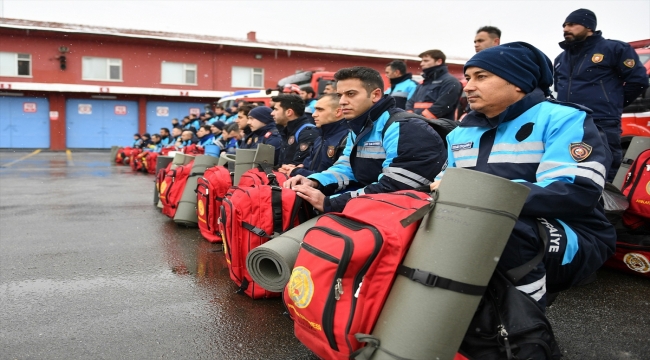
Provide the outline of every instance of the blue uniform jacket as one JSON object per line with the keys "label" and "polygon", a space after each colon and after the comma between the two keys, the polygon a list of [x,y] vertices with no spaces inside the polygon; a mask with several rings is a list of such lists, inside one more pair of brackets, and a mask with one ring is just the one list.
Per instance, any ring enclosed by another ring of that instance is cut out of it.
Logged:
{"label": "blue uniform jacket", "polygon": [[307,101],[306,100],[305,113],[313,114],[315,111],[315,106],[317,102],[317,100],[316,99],[312,99]]}
{"label": "blue uniform jacket", "polygon": [[[443,140],[430,126],[420,119],[413,118],[391,124],[382,138],[382,132],[391,114],[402,110],[395,108],[395,100],[389,96],[385,96],[365,113],[354,119],[347,121],[352,131],[348,135],[345,149],[335,164],[323,172],[310,175],[309,178],[318,181],[321,189],[326,196],[324,203],[325,212],[335,211],[340,212],[351,198],[364,194],[384,193],[427,186],[441,170],[447,159],[447,154]],[[331,194],[356,186],[360,189],[335,195]]]}
{"label": "blue uniform jacket", "polygon": [[424,80],[422,84],[418,85],[413,95],[407,102],[405,110],[412,111],[429,119],[436,118],[440,118],[455,119],[455,112],[461,95],[462,89],[461,82],[449,73],[446,64],[425,69],[423,74]]}
{"label": "blue uniform jacket", "polygon": [[645,68],[633,48],[628,44],[620,41],[604,39],[600,31],[596,31],[593,35],[580,42],[568,42],[564,41],[559,44],[565,51],[558,55],[554,62],[554,79],[555,89],[558,101],[577,103],[590,108],[593,112],[592,117],[596,120],[620,120],[625,102],[633,101],[648,85],[648,78]]}
{"label": "blue uniform jacket", "polygon": [[291,176],[301,175],[306,177],[314,173],[320,172],[331,167],[341,154],[344,148],[346,143],[345,139],[350,130],[346,122],[343,120],[327,124],[321,126],[322,135],[315,141],[310,154],[303,162],[303,167],[296,168],[292,171]]}
{"label": "blue uniform jacket", "polygon": [[280,149],[282,140],[275,123],[271,122],[263,127],[246,135],[242,140],[240,148],[245,149],[256,149],[259,144],[271,145],[275,147],[274,162],[275,165],[282,165],[279,163]]}
{"label": "blue uniform jacket", "polygon": [[220,115],[216,115],[216,114],[206,123],[210,125],[218,121],[226,122],[227,117],[225,113],[224,113]]}
{"label": "blue uniform jacket", "polygon": [[203,147],[206,145],[208,145],[213,144],[214,136],[213,134],[209,134],[200,138],[197,144],[198,145],[202,147]]}
{"label": "blue uniform jacket", "polygon": [[[614,228],[607,220],[599,201],[605,182],[606,170],[611,160],[606,144],[589,114],[581,109],[546,100],[542,90],[536,89],[495,118],[489,119],[473,110],[463,120],[458,127],[447,136],[448,145],[448,166],[471,169],[499,176],[525,185],[531,189],[520,215],[536,218],[555,218],[562,224],[567,234],[567,247],[562,264],[570,262],[578,250],[577,233],[595,240],[602,261],[606,260],[613,252],[616,238]],[[443,177],[444,171],[437,178]]]}
{"label": "blue uniform jacket", "polygon": [[320,131],[315,126],[311,117],[306,114],[292,121],[288,122],[286,126],[281,130],[282,138],[282,142],[279,159],[280,164],[290,164],[297,165],[302,164],[305,159],[310,153],[311,148],[316,140],[320,135]]}
{"label": "blue uniform jacket", "polygon": [[412,80],[412,73],[408,73],[398,78],[390,79],[391,87],[386,90],[385,93],[390,95],[395,98],[397,108],[405,109],[407,101],[413,96],[418,85],[418,83]]}

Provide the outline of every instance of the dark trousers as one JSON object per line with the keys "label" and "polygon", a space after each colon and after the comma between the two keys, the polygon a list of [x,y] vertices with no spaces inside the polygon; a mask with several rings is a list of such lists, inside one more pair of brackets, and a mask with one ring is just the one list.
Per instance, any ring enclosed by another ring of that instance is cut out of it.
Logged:
{"label": "dark trousers", "polygon": [[606,136],[608,146],[612,156],[612,163],[608,171],[606,180],[611,183],[614,179],[622,161],[623,154],[620,141],[622,131],[621,128],[621,120],[594,120],[595,124],[602,130],[603,130]]}

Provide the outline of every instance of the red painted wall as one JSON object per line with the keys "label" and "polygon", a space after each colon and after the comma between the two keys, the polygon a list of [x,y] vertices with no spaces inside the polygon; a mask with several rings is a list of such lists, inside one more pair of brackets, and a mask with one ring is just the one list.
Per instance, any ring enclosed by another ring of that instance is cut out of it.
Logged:
{"label": "red painted wall", "polygon": [[[32,53],[32,77],[0,77],[0,81],[21,81],[47,83],[88,84],[106,86],[165,88],[187,90],[208,90],[231,91],[244,89],[232,87],[232,66],[257,67],[264,69],[264,88],[275,87],[278,80],[294,73],[298,70],[320,67],[332,71],[345,67],[360,65],[372,67],[383,73],[386,65],[391,59],[382,59],[326,54],[298,52],[288,52],[284,50],[273,50],[174,42],[146,39],[136,39],[102,35],[66,34],[56,32],[19,30],[0,28],[0,40],[2,51]],[[104,81],[82,80],[82,56],[117,58],[122,59],[122,81]],[[189,63],[197,64],[197,85],[173,85],[161,84],[161,61]],[[66,54],[67,70],[60,70],[58,59],[60,46],[67,46],[70,52]],[[419,61],[409,60],[409,70],[415,74],[419,73]],[[461,78],[462,66],[450,65],[450,71]],[[262,55],[262,59],[254,59],[257,54]]]}

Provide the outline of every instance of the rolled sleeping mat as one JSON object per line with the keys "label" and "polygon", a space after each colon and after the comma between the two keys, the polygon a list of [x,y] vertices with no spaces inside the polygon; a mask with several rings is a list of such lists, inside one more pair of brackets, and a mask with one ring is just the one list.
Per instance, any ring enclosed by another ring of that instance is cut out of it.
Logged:
{"label": "rolled sleeping mat", "polygon": [[[156,177],[161,169],[165,169],[168,165],[173,159],[173,157],[169,156],[158,156],[156,160],[156,168],[155,173]],[[154,180],[154,199],[153,203],[156,207],[159,201],[159,190],[156,186],[156,180]]]}
{"label": "rolled sleeping mat", "polygon": [[612,184],[620,190],[622,187],[626,176],[629,171],[630,167],[634,160],[638,157],[640,153],[650,148],[650,137],[635,136],[637,137],[633,137],[628,148],[623,157],[623,160],[617,172]]}
{"label": "rolled sleeping mat", "polygon": [[286,232],[272,239],[260,246],[252,250],[247,256],[246,266],[249,273],[254,281],[266,290],[276,292],[282,292],[284,288],[289,281],[300,247],[306,232],[315,225],[318,218],[313,218]]}
{"label": "rolled sleeping mat", "polygon": [[[487,285],[494,271],[529,192],[528,187],[497,176],[465,169],[448,168],[437,192],[437,200],[433,210],[424,217],[404,260],[370,338],[379,341],[378,348],[369,345],[364,353],[369,356],[358,358],[385,359],[454,359]],[[446,278],[463,285],[462,289],[451,290],[440,287],[433,287],[427,280],[435,278],[431,274]],[[427,282],[428,286],[410,279],[416,279]]]}
{"label": "rolled sleeping mat", "polygon": [[194,156],[190,155],[186,155],[182,153],[178,152],[177,151],[174,155],[172,162],[173,164],[171,168],[171,169],[175,169],[178,166],[189,164],[193,159],[194,161]]}
{"label": "rolled sleeping mat", "polygon": [[116,158],[118,150],[119,152],[120,146],[112,146],[110,156],[111,156],[110,160],[111,164],[117,163],[116,162]]}
{"label": "rolled sleeping mat", "polygon": [[257,149],[237,149],[236,153],[234,175],[233,184],[238,184],[242,174],[247,171],[254,168],[259,164],[265,162],[269,164],[274,164],[275,147],[263,144],[259,144]]}
{"label": "rolled sleeping mat", "polygon": [[190,174],[188,178],[180,201],[173,220],[175,223],[184,225],[190,227],[197,227],[198,219],[196,211],[197,199],[196,191],[198,177],[203,175],[207,168],[218,165],[218,159],[217,157],[206,155],[198,155],[194,158],[194,162]]}

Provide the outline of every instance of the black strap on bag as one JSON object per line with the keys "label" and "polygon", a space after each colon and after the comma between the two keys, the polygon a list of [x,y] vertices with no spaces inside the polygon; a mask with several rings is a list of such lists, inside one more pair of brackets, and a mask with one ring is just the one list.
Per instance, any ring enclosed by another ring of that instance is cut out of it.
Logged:
{"label": "black strap on bag", "polygon": [[269,181],[269,185],[279,186],[278,182],[277,181],[276,175],[274,174],[272,166],[266,162],[264,162],[258,164],[258,168],[263,171],[266,175],[266,176]]}

